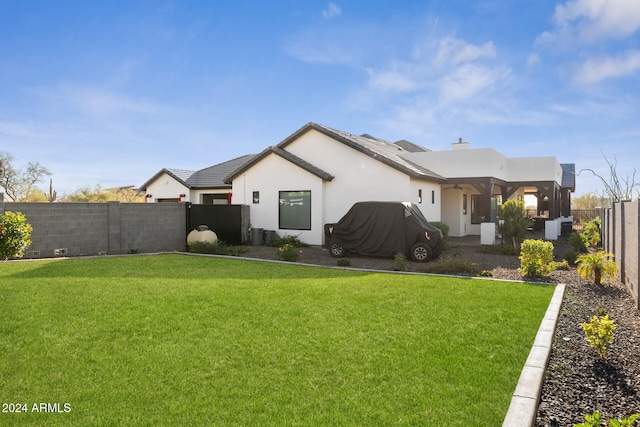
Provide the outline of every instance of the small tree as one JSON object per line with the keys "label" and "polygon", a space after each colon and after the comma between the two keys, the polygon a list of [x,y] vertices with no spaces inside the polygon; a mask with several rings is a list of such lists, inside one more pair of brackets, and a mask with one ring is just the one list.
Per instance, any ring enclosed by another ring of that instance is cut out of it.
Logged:
{"label": "small tree", "polygon": [[12,154],[0,152],[0,187],[4,188],[7,195],[12,201],[31,201],[31,197],[34,192],[38,190],[36,184],[42,180],[46,176],[52,175],[51,173],[37,162],[29,162],[24,170],[15,169],[12,164],[13,158]]}
{"label": "small tree", "polygon": [[600,239],[601,223],[600,217],[597,217],[592,220],[585,223],[583,233],[586,237],[587,242],[590,246],[595,247],[600,243]]}
{"label": "small tree", "polygon": [[582,254],[577,259],[578,266],[577,270],[580,276],[585,279],[593,278],[595,284],[600,285],[604,277],[603,276],[615,277],[617,270],[617,266],[613,259],[614,255],[601,251],[594,253]]}
{"label": "small tree", "polygon": [[32,230],[31,225],[26,222],[26,218],[22,213],[7,211],[0,218],[0,259],[17,258],[23,256],[26,249],[31,243],[30,237]]}
{"label": "small tree", "polygon": [[528,224],[525,211],[524,203],[513,200],[507,200],[500,208],[500,217],[502,221],[497,228],[498,232],[503,235],[503,239],[513,246],[514,251],[518,251],[522,241],[526,235]]}

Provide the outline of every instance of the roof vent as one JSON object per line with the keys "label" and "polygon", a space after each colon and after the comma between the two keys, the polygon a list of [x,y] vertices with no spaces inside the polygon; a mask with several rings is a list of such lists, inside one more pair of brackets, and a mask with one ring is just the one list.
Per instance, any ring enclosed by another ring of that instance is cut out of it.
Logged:
{"label": "roof vent", "polygon": [[452,143],[452,150],[464,150],[469,149],[470,143],[468,142],[463,142],[463,140],[460,136],[457,143]]}

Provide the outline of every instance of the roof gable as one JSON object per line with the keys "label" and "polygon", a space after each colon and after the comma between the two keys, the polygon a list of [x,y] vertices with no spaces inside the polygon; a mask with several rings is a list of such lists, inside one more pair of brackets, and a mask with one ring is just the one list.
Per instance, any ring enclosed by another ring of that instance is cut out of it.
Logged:
{"label": "roof gable", "polygon": [[290,144],[299,138],[305,133],[311,130],[315,130],[364,154],[393,168],[414,178],[428,180],[438,182],[444,182],[445,178],[438,174],[430,170],[405,159],[400,156],[411,152],[403,147],[372,136],[367,134],[361,136],[355,135],[310,122],[294,133],[277,145],[278,148],[284,149]]}
{"label": "roof gable", "polygon": [[333,180],[334,176],[311,164],[303,159],[278,147],[271,146],[264,150],[259,154],[255,156],[250,160],[224,178],[224,182],[228,184],[232,183],[233,179],[252,167],[270,154],[276,155],[290,162],[325,181],[329,181]]}

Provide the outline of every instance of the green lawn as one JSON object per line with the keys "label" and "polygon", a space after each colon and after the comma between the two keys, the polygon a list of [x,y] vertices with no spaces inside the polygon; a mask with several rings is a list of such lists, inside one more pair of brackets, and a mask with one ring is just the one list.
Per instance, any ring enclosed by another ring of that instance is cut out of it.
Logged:
{"label": "green lawn", "polygon": [[[183,255],[164,255],[5,263],[0,263],[0,394],[3,404],[26,404],[29,413],[0,413],[0,425],[178,425],[356,425],[496,426],[502,423],[513,391],[554,288],[549,286],[482,280],[347,271]],[[61,412],[33,412],[42,402]]]}

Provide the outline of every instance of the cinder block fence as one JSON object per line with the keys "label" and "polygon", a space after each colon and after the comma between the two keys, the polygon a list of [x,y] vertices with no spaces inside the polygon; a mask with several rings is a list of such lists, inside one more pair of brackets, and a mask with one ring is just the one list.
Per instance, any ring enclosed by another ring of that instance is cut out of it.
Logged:
{"label": "cinder block fence", "polygon": [[620,278],[634,298],[636,308],[640,309],[640,267],[640,201],[634,201],[618,202],[613,204],[612,208],[601,209],[601,222],[602,244],[603,250],[614,254]]}
{"label": "cinder block fence", "polygon": [[108,254],[117,254],[183,250],[186,244],[187,217],[185,203],[157,203],[151,204],[110,202],[104,203],[17,203],[0,202],[0,212],[10,211],[23,213],[33,228],[32,241],[26,257],[31,258]]}

